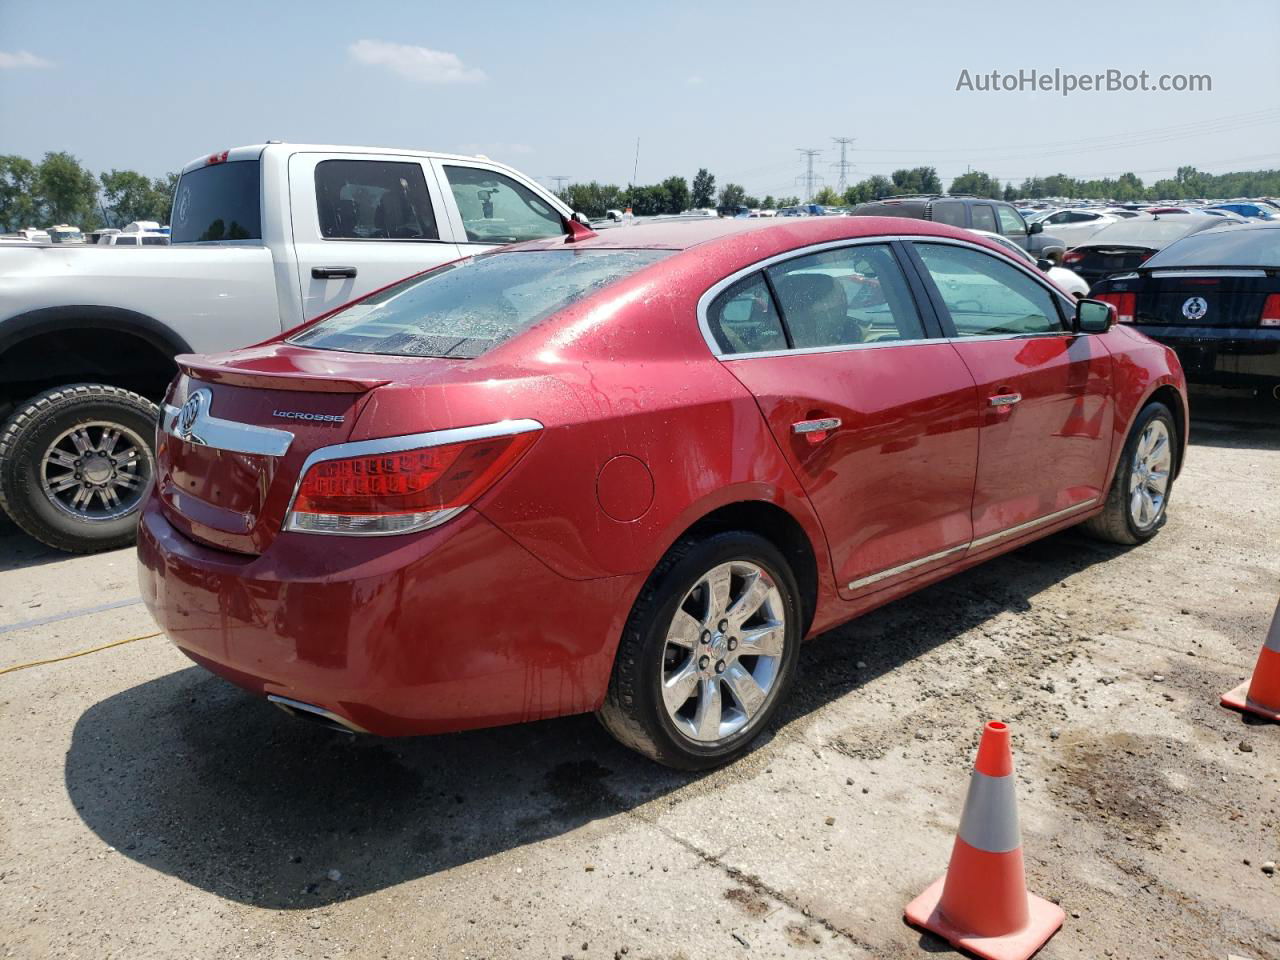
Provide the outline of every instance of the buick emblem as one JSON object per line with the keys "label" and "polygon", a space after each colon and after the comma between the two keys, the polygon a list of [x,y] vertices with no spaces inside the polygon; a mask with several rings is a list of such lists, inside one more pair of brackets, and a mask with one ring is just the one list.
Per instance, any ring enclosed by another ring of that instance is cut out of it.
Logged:
{"label": "buick emblem", "polygon": [[1198,296],[1187,299],[1183,304],[1181,310],[1184,317],[1190,320],[1198,320],[1204,317],[1207,313],[1208,305],[1205,299]]}
{"label": "buick emblem", "polygon": [[180,438],[188,442],[201,443],[200,437],[192,435],[205,403],[209,396],[208,391],[198,391],[190,396],[179,411],[176,424],[177,433]]}

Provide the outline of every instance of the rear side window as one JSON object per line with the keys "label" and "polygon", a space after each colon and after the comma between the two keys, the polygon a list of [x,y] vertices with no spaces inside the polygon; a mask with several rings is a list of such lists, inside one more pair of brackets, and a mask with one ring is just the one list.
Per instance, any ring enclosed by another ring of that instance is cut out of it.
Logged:
{"label": "rear side window", "polygon": [[936,222],[961,227],[966,227],[964,203],[957,201],[939,201],[934,203],[931,209],[931,218]]}
{"label": "rear side window", "polygon": [[1063,324],[1053,295],[1038,283],[1018,269],[988,254],[960,246],[917,242],[916,247],[947,308],[958,336],[1014,335],[1057,332],[1063,330]]}
{"label": "rear side window", "polygon": [[427,357],[474,358],[552,314],[671,254],[666,250],[551,250],[493,254],[456,262],[396,284],[302,330],[288,341],[303,346],[352,352]]}
{"label": "rear side window", "polygon": [[160,246],[169,244],[169,240],[164,237],[141,237],[141,245],[147,245]]}
{"label": "rear side window", "polygon": [[972,220],[972,228],[993,232],[997,232],[996,220],[992,207],[985,204],[973,206],[971,210]]}
{"label": "rear side window", "polygon": [[493,171],[479,168],[445,165],[444,170],[462,219],[468,240],[472,242],[499,244],[563,235],[565,231],[560,214],[541,198],[517,181]]}
{"label": "rear side window", "polygon": [[768,267],[768,273],[778,298],[784,320],[796,349],[923,339],[926,335],[905,279],[889,246],[881,244],[866,244],[818,252]]}
{"label": "rear side window", "polygon": [[316,165],[315,183],[320,232],[324,239],[429,241],[439,239],[435,216],[429,196],[422,166],[418,163],[363,160],[325,160]]}
{"label": "rear side window", "polygon": [[723,354],[734,354],[784,350],[788,345],[775,304],[763,276],[758,272],[736,282],[717,297],[708,311],[708,325]]}
{"label": "rear side window", "polygon": [[177,243],[261,239],[260,192],[260,162],[253,160],[212,164],[183,174],[176,189],[172,215],[171,243]]}

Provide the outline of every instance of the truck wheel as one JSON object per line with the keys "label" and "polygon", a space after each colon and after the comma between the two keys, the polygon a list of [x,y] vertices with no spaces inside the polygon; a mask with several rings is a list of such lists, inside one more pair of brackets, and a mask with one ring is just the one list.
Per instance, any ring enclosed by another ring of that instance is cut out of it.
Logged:
{"label": "truck wheel", "polygon": [[0,430],[0,505],[20,528],[41,542],[61,550],[86,553],[126,546],[133,542],[140,510],[155,475],[154,436],[159,409],[144,397],[120,388],[98,384],[80,384],[54,388],[18,405]]}

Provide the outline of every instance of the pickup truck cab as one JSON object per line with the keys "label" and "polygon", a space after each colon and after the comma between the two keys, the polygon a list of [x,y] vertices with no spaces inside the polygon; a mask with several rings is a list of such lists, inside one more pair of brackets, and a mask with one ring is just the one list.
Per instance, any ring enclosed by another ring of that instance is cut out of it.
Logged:
{"label": "pickup truck cab", "polygon": [[16,244],[0,247],[0,505],[21,528],[51,546],[81,552],[122,546],[132,542],[140,504],[153,476],[155,406],[175,372],[173,357],[179,353],[219,351],[257,343],[410,274],[503,244],[566,233],[573,211],[537,182],[489,158],[378,148],[276,143],[233,148],[197,158],[183,167],[175,192],[168,246],[116,254],[99,244]]}

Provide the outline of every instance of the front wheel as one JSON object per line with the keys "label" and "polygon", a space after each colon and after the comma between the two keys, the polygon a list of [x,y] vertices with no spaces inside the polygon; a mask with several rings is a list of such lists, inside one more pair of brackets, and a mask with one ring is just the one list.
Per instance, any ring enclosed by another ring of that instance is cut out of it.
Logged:
{"label": "front wheel", "polygon": [[654,571],[639,596],[621,638],[608,693],[598,715],[605,727],[621,742],[665,765],[689,770],[706,769],[742,755],[774,715],[795,674],[801,627],[796,580],[780,551],[769,541],[751,532],[731,531],[678,542]]}
{"label": "front wheel", "polygon": [[143,397],[115,386],[82,384],[51,389],[18,406],[0,430],[0,505],[20,528],[43,543],[65,551],[90,552],[126,546],[133,542],[141,507],[156,470],[152,447],[158,408]]}
{"label": "front wheel", "polygon": [[1150,540],[1164,523],[1176,461],[1178,437],[1172,413],[1163,403],[1151,402],[1140,412],[1125,444],[1103,511],[1086,522],[1084,528],[1099,539],[1123,545],[1134,545]]}

